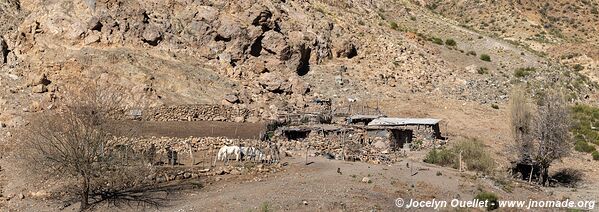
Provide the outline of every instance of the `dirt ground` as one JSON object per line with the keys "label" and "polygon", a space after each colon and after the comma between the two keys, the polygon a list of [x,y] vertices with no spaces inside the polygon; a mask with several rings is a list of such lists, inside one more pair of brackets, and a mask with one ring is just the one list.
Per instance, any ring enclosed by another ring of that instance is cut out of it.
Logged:
{"label": "dirt ground", "polygon": [[[450,200],[454,199],[469,200],[482,191],[497,193],[500,199],[518,200],[537,199],[560,200],[567,197],[576,198],[572,193],[584,194],[586,189],[576,191],[559,188],[540,188],[523,183],[512,184],[513,190],[508,192],[499,187],[496,181],[482,177],[472,172],[460,172],[456,170],[432,165],[420,162],[424,152],[415,152],[410,158],[392,165],[378,165],[359,162],[347,162],[327,159],[320,157],[309,157],[307,166],[304,157],[287,157],[283,158],[281,171],[250,174],[230,174],[201,177],[202,188],[180,191],[170,195],[166,205],[158,208],[109,208],[102,206],[95,209],[99,211],[240,211],[263,211],[264,207],[271,211],[402,211],[407,209],[396,207],[394,201],[398,198],[420,200]],[[26,211],[34,208],[38,211],[55,211],[61,208],[62,203],[54,201],[43,201],[28,197],[22,200],[12,200],[11,211]],[[79,204],[74,204],[62,209],[64,211],[76,211]],[[370,182],[362,182],[364,177],[370,178]],[[454,210],[447,207],[441,211]],[[420,209],[420,211],[430,211],[430,209]]]}
{"label": "dirt ground", "polygon": [[[427,200],[449,200],[456,198],[463,200],[471,199],[482,191],[494,192],[503,200],[524,200],[533,199],[560,200],[568,198],[575,200],[599,200],[597,180],[599,162],[590,160],[589,155],[574,152],[551,167],[552,171],[567,167],[581,170],[585,176],[583,184],[577,188],[543,188],[518,181],[507,181],[509,189],[499,180],[492,177],[484,177],[472,172],[459,172],[452,168],[437,166],[421,162],[427,150],[412,152],[402,161],[391,165],[377,165],[360,162],[348,162],[325,159],[321,157],[308,157],[310,165],[305,165],[303,153],[290,157],[283,158],[281,171],[252,174],[230,174],[201,177],[202,188],[177,192],[164,208],[147,208],[146,211],[261,211],[265,206],[272,211],[372,211],[400,211],[406,208],[396,208],[393,201],[397,198]],[[433,117],[443,119],[441,129],[445,136],[449,136],[448,145],[465,137],[476,138],[484,142],[499,164],[497,172],[500,176],[508,162],[510,137],[507,105],[499,105],[499,109],[493,109],[488,105],[452,100],[440,101],[434,97],[425,97],[403,96],[397,101],[384,101],[380,103],[388,116],[415,117]],[[215,132],[226,134],[235,129],[236,124],[230,123],[199,124],[182,123],[159,127],[172,136],[186,136],[197,131],[206,136],[208,126],[215,126]],[[38,211],[55,211],[63,204],[59,202],[36,199],[27,194],[23,200],[15,198],[3,203],[11,211],[27,211],[31,209]],[[238,134],[253,133],[251,128],[239,127]],[[16,195],[19,191],[5,189],[3,196]],[[76,211],[79,205],[73,204],[63,211]],[[139,211],[139,208],[123,208],[118,211]],[[118,209],[101,207],[98,211],[114,211]],[[145,132],[151,134],[155,129],[150,125]],[[370,178],[371,183],[361,182],[364,177]]]}

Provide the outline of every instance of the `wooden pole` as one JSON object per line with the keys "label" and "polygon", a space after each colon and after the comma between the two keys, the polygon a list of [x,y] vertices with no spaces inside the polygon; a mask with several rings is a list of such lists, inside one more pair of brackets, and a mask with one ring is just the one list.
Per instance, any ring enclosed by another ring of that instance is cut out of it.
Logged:
{"label": "wooden pole", "polygon": [[190,157],[192,162],[192,166],[195,166],[195,159],[193,155],[193,152],[191,142],[188,142],[187,145],[188,145]]}
{"label": "wooden pole", "polygon": [[531,165],[531,170],[529,176],[529,184],[531,181],[533,172],[534,168],[534,167],[535,166]]}
{"label": "wooden pole", "polygon": [[346,159],[346,152],[345,154],[346,150],[345,136],[345,132],[343,130],[341,134],[342,138],[341,137],[342,141],[342,146],[343,144],[342,151],[343,161],[347,160]]}
{"label": "wooden pole", "polygon": [[462,172],[463,170],[462,154],[462,151],[460,151],[459,154],[459,171]]}
{"label": "wooden pole", "polygon": [[305,158],[305,165],[308,165],[308,156],[309,144],[307,144]]}

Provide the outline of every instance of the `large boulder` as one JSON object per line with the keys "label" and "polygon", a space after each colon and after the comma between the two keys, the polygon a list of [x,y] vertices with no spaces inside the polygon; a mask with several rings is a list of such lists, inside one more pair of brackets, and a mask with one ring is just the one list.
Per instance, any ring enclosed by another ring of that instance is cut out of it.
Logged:
{"label": "large boulder", "polygon": [[335,42],[334,46],[335,56],[339,58],[352,58],[358,55],[358,51],[357,47],[351,39],[343,39],[343,40],[336,42]]}
{"label": "large boulder", "polygon": [[217,36],[217,40],[221,40],[228,41],[243,34],[245,34],[245,32],[242,28],[241,24],[237,21],[236,21],[229,17],[226,16],[221,18],[220,22],[220,26],[218,27],[216,31],[218,35]]}
{"label": "large boulder", "polygon": [[278,32],[274,31],[268,31],[264,33],[262,41],[262,45],[263,49],[273,54],[277,55],[278,59],[283,60],[287,60],[291,58],[292,51],[290,46],[288,45],[284,35]]}
{"label": "large boulder", "polygon": [[273,18],[273,13],[266,7],[258,5],[254,5],[253,7],[248,10],[247,9],[246,15],[249,19],[249,20],[253,21],[250,23],[255,26],[261,27],[263,31],[267,31],[275,28],[276,26],[275,18]]}
{"label": "large boulder", "polygon": [[305,95],[308,91],[309,93],[310,88],[309,84],[303,81],[301,78],[297,77],[293,77],[289,80],[291,83],[291,90],[293,94]]}
{"label": "large boulder", "polygon": [[212,22],[218,19],[220,13],[218,9],[210,6],[200,6],[197,8],[198,12],[196,13],[194,13],[195,18],[199,19],[200,20],[208,22]]}
{"label": "large boulder", "polygon": [[227,102],[232,103],[239,103],[240,101],[239,96],[238,98],[237,94],[226,94],[224,98]]}
{"label": "large boulder", "polygon": [[162,33],[157,26],[152,25],[148,25],[143,32],[142,36],[142,40],[150,45],[155,46],[159,44],[159,43],[162,39]]}
{"label": "large boulder", "polygon": [[262,87],[268,91],[275,93],[289,93],[291,90],[291,84],[283,78],[280,74],[272,73],[265,73],[260,76],[258,83],[262,86]]}
{"label": "large boulder", "polygon": [[31,74],[29,77],[29,81],[28,86],[35,86],[42,85],[46,86],[50,84],[51,82],[52,81],[48,80],[46,74],[42,73],[40,74]]}

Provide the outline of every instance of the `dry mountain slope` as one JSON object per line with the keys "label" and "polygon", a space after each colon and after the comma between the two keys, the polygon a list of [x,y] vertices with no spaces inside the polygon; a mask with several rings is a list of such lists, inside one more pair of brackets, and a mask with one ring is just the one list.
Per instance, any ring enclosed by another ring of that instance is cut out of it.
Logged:
{"label": "dry mountain slope", "polygon": [[599,52],[596,47],[599,43],[598,29],[599,23],[599,3],[595,1],[566,1],[562,0],[536,1],[523,0],[515,1],[447,1],[428,0],[424,1],[412,1],[433,11],[458,22],[459,25],[479,31],[492,36],[508,40],[557,60],[575,70],[590,76],[596,83],[599,79],[597,75],[598,69]]}

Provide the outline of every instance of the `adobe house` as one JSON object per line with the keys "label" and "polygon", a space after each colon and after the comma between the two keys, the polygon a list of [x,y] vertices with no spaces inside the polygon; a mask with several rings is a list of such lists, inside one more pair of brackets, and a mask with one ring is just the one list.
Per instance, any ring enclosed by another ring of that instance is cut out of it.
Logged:
{"label": "adobe house", "polygon": [[445,139],[441,134],[439,125],[440,119],[422,118],[391,118],[381,117],[371,121],[363,128],[366,130],[368,138],[376,138],[376,137],[388,139],[390,147],[394,150],[404,148],[406,144],[412,143],[413,139],[433,141],[433,142],[437,139]]}

